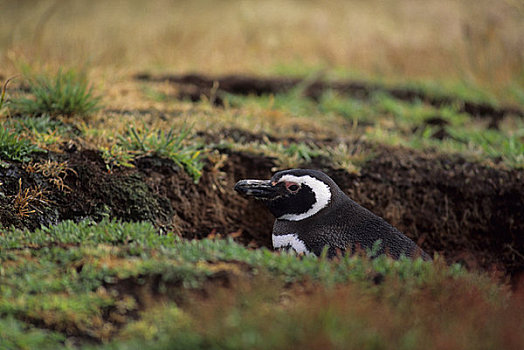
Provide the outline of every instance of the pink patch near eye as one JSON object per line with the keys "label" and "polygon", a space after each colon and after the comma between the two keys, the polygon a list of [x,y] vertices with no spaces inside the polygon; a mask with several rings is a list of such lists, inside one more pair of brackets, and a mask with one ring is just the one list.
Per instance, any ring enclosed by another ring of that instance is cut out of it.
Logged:
{"label": "pink patch near eye", "polygon": [[286,180],[285,184],[286,188],[291,192],[296,192],[300,189],[300,185],[294,182],[287,182]]}

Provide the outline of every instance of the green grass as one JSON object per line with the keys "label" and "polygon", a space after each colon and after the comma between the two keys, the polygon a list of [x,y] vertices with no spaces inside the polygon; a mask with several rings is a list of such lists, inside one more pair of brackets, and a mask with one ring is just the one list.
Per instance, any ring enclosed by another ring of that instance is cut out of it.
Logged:
{"label": "green grass", "polygon": [[228,105],[239,107],[248,107],[255,106],[265,110],[280,110],[296,116],[311,116],[316,110],[316,104],[311,100],[304,97],[303,94],[304,86],[299,86],[289,91],[273,95],[269,95],[255,96],[251,95],[247,96],[242,96],[227,94],[224,97]]}
{"label": "green grass", "polygon": [[380,127],[372,128],[366,131],[366,139],[373,142],[378,142],[395,146],[402,146],[418,150],[430,150],[442,153],[452,153],[459,154],[473,161],[489,164],[500,161],[509,168],[520,169],[524,168],[524,128],[519,128],[509,133],[498,130],[485,129],[476,125],[456,126],[451,125],[443,128],[450,136],[440,140],[432,136],[439,130],[432,126],[427,126],[411,133],[403,133],[397,129],[390,130]]}
{"label": "green grass", "polygon": [[[413,278],[415,283],[423,282],[427,273],[431,273],[431,264],[420,260],[415,263],[408,259],[393,261],[384,257],[369,262],[359,258],[343,258],[337,264],[311,256],[298,258],[293,254],[284,253],[276,255],[265,249],[249,250],[231,240],[215,240],[187,241],[171,234],[160,236],[149,222],[135,223],[124,223],[116,221],[104,221],[98,224],[86,221],[77,224],[68,221],[55,226],[34,231],[13,230],[3,233],[0,237],[0,245],[6,249],[21,251],[28,247],[41,248],[31,253],[38,256],[62,251],[57,247],[70,245],[78,247],[69,251],[67,260],[79,258],[71,252],[76,251],[91,254],[104,254],[105,245],[115,246],[113,253],[121,252],[115,255],[125,257],[126,253],[133,256],[157,258],[161,257],[182,263],[196,263],[200,261],[215,262],[232,260],[266,269],[290,282],[311,278],[330,284],[345,282],[352,280],[366,280],[372,272],[389,273],[396,273],[407,278]],[[445,273],[452,275],[464,273],[457,265]],[[8,252],[4,252],[0,257],[10,260],[12,255]],[[35,283],[40,284],[40,280],[36,278]],[[25,287],[29,286],[27,277]],[[374,271],[366,271],[369,267]],[[44,249],[46,253],[39,252]]]}
{"label": "green grass", "polygon": [[427,81],[412,81],[401,84],[401,86],[407,89],[418,91],[432,98],[446,98],[459,100],[476,103],[485,104],[495,107],[498,107],[502,104],[499,98],[485,88],[482,88],[473,82],[464,80],[460,81],[451,81],[447,82],[426,80]]}
{"label": "green grass", "polygon": [[86,117],[99,109],[100,107],[101,96],[96,95],[87,80],[85,74],[70,70],[63,71],[59,70],[56,76],[44,75],[38,75],[28,78],[30,97],[14,97],[9,104],[10,108],[14,114],[19,114],[23,116],[49,116],[53,117],[60,116],[75,116]]}
{"label": "green grass", "polygon": [[169,100],[169,96],[165,93],[161,91],[159,91],[146,85],[145,85],[141,87],[141,89],[146,97],[152,100],[157,102],[161,102],[165,103]]}
{"label": "green grass", "polygon": [[458,112],[458,105],[444,105],[438,108],[417,100],[413,102],[403,101],[393,97],[385,92],[373,92],[368,99],[360,99],[329,90],[324,92],[317,103],[303,96],[299,88],[286,93],[273,95],[253,96],[234,96],[228,95],[229,102],[234,106],[258,106],[264,109],[274,109],[284,111],[295,116],[315,117],[319,115],[332,114],[357,123],[362,122],[370,123],[386,117],[400,126],[415,126],[426,119],[436,116],[441,116],[454,122],[465,123],[469,116]]}
{"label": "green grass", "polygon": [[431,78],[417,79],[407,79],[404,75],[395,77],[391,76],[387,77],[382,74],[375,75],[365,74],[361,71],[353,70],[343,66],[308,65],[300,60],[291,64],[276,64],[269,71],[270,75],[283,76],[296,78],[311,77],[320,77],[326,80],[362,82],[370,85],[381,86],[388,88],[400,88],[420,92],[431,98],[458,100],[489,105],[495,107],[500,107],[507,104],[512,105],[524,105],[524,87],[515,82],[502,88],[494,89],[492,85],[481,84],[473,79],[469,78],[455,79],[444,78],[438,79]]}
{"label": "green grass", "polygon": [[457,142],[462,144],[464,148],[473,146],[474,148],[479,149],[484,154],[491,158],[501,158],[510,166],[516,168],[524,168],[524,126],[511,135],[506,135],[496,130],[462,129],[464,130],[449,129],[451,135]]}
{"label": "green grass", "polygon": [[[361,256],[345,257],[333,260],[308,256],[300,257],[286,253],[277,254],[265,249],[250,250],[229,239],[188,241],[171,234],[159,235],[150,223],[125,223],[105,220],[98,224],[91,222],[64,222],[56,226],[33,231],[4,230],[0,235],[0,345],[7,349],[38,349],[72,347],[71,336],[82,343],[89,339],[103,340],[105,345],[85,345],[87,349],[194,348],[264,349],[287,348],[296,345],[306,348],[385,348],[414,349],[424,346],[439,348],[434,343],[437,339],[456,342],[472,349],[487,343],[499,346],[520,340],[516,334],[507,339],[505,331],[520,313],[505,289],[484,276],[466,271],[457,265],[448,267],[438,258],[433,263],[406,259],[394,261],[384,256],[371,260]],[[461,337],[457,337],[451,325],[462,323]],[[229,280],[230,287],[215,286],[211,281]],[[208,298],[192,298],[206,290]]]}
{"label": "green grass", "polygon": [[107,170],[110,172],[116,167],[124,167],[133,168],[134,155],[122,146],[117,144],[115,144],[110,147],[101,147],[101,155],[106,165]]}
{"label": "green grass", "polygon": [[197,183],[201,175],[204,164],[202,160],[202,151],[200,146],[186,141],[192,132],[191,128],[185,126],[178,130],[173,128],[166,132],[163,130],[153,131],[144,126],[138,129],[133,126],[130,126],[126,135],[120,135],[118,144],[121,148],[132,152],[138,156],[156,156],[170,159],[183,168]]}
{"label": "green grass", "polygon": [[374,117],[374,111],[366,101],[354,98],[345,97],[333,91],[328,91],[321,96],[318,108],[320,113],[330,114],[335,114],[355,122],[368,122]]}
{"label": "green grass", "polygon": [[330,162],[334,168],[343,169],[351,173],[359,173],[361,165],[371,158],[373,154],[371,150],[364,150],[357,146],[352,146],[342,143],[335,146],[329,146],[319,147],[312,143],[301,142],[297,143],[293,142],[284,144],[277,142],[252,142],[244,144],[232,143],[224,142],[216,146],[220,149],[225,148],[237,151],[247,152],[264,155],[275,159],[278,167],[282,169],[289,168],[295,168],[309,164],[316,158],[322,157]]}
{"label": "green grass", "polygon": [[51,147],[67,140],[69,140],[75,136],[73,130],[72,126],[52,118],[48,115],[40,117],[27,117],[11,118],[6,120],[5,125],[12,129],[14,133],[27,138],[42,148]]}
{"label": "green grass", "polygon": [[265,143],[254,143],[248,144],[243,147],[233,147],[233,149],[242,150],[248,150],[252,149],[260,151],[266,156],[275,157],[278,161],[278,166],[285,168],[293,168],[305,163],[312,162],[310,160],[324,154],[318,147],[313,144],[303,143],[290,143],[286,145],[274,142],[267,142]]}
{"label": "green grass", "polygon": [[65,339],[64,335],[57,332],[54,332],[37,328],[24,322],[18,320],[11,316],[0,318],[0,348],[8,350],[15,349],[53,349],[60,345]]}
{"label": "green grass", "polygon": [[17,132],[4,125],[0,126],[0,158],[7,160],[23,162],[27,162],[31,160],[31,154],[38,152],[42,152],[42,149],[41,149],[26,139],[21,137]]}
{"label": "green grass", "polygon": [[37,118],[33,117],[29,117],[25,117],[15,118],[11,118],[6,121],[6,125],[11,126],[15,132],[19,133],[26,132],[30,132],[36,134],[43,134],[49,132],[53,132],[60,135],[71,135],[72,131],[72,127],[60,121],[52,119],[51,117],[47,116]]}
{"label": "green grass", "polygon": [[[419,100],[411,102],[400,100],[384,92],[376,92],[366,99],[361,99],[345,96],[333,91],[324,92],[317,104],[303,96],[298,89],[289,93],[257,97],[253,96],[241,97],[235,96],[230,98],[232,105],[242,108],[257,106],[262,109],[276,109],[293,116],[304,117],[305,124],[308,118],[330,115],[340,118],[339,121],[331,119],[325,123],[340,123],[344,120],[350,121],[352,126],[346,133],[355,139],[361,137],[378,145],[382,144],[407,147],[424,151],[430,150],[447,153],[459,153],[478,161],[492,163],[501,159],[505,165],[511,168],[524,168],[524,124],[516,117],[509,126],[502,125],[498,130],[487,128],[488,119],[475,118],[461,111],[459,104],[454,103],[436,107]],[[339,154],[337,158],[325,147],[319,147],[297,143],[288,145],[264,143],[234,146],[241,149],[251,149],[278,158],[281,166],[294,166],[304,163],[317,156],[326,156],[330,159],[351,159],[350,155]],[[442,139],[434,137],[441,129],[446,133]],[[436,120],[444,125],[437,127],[429,123]]]}

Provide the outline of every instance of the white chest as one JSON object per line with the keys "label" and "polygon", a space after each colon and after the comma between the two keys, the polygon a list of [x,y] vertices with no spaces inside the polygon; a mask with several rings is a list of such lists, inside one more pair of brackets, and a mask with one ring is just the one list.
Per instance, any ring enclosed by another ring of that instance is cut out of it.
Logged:
{"label": "white chest", "polygon": [[302,240],[298,238],[297,234],[287,234],[283,235],[272,235],[273,248],[277,249],[291,248],[298,254],[309,254],[311,253],[307,248]]}

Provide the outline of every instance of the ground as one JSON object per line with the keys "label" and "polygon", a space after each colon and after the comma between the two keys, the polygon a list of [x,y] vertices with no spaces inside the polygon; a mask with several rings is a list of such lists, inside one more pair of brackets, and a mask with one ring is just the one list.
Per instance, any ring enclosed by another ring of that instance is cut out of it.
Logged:
{"label": "ground", "polygon": [[[173,230],[185,238],[203,238],[211,234],[224,236],[236,232],[238,241],[253,246],[271,248],[270,233],[273,219],[261,204],[238,196],[232,189],[236,181],[246,178],[269,178],[278,167],[277,160],[268,155],[221,147],[219,141],[228,139],[237,144],[262,143],[270,136],[273,143],[309,143],[319,148],[337,146],[373,155],[361,165],[358,173],[342,169],[328,157],[321,155],[301,160],[297,166],[321,169],[331,176],[350,197],[384,218],[421,245],[429,254],[438,253],[452,262],[461,262],[471,267],[496,268],[512,276],[521,275],[523,267],[521,254],[524,249],[524,234],[523,171],[495,165],[491,166],[468,160],[459,154],[444,154],[378,144],[347,137],[313,139],[309,136],[282,137],[232,128],[201,131],[199,137],[212,147],[220,162],[207,161],[202,176],[197,183],[174,161],[153,155],[136,159],[134,168],[118,167],[109,171],[101,151],[81,148],[73,143],[62,144],[60,151],[37,155],[34,159],[38,164],[48,161],[67,162],[68,168],[62,175],[64,188],[60,189],[47,176],[16,162],[1,169],[4,192],[3,226],[34,229],[43,225],[52,225],[65,220],[101,219],[107,217],[131,221],[147,220],[163,230]],[[261,79],[239,77],[218,79],[219,93],[229,92],[237,95],[286,93],[297,81]],[[19,191],[20,178],[24,187],[43,186],[47,203],[34,214],[21,217],[13,208],[13,198]],[[475,118],[503,121],[506,115],[521,118],[521,111],[515,108],[509,110],[460,101],[459,112]],[[178,98],[185,98],[187,89],[198,89],[194,99],[207,96],[213,85],[211,78],[190,76],[182,79],[163,77],[162,81],[171,81],[181,86]],[[304,91],[304,99],[318,100],[324,90],[332,89],[315,82]],[[445,98],[435,99],[418,91],[417,101],[426,101],[429,105],[445,103]],[[365,88],[346,90],[352,83],[339,84],[345,93],[363,95],[372,93]],[[409,89],[396,89],[401,99],[415,99]],[[444,126],[438,124],[433,138],[446,138]],[[159,118],[166,119],[177,118],[173,112],[164,112]],[[125,115],[125,111],[113,111],[113,118]],[[431,122],[441,119],[432,116]],[[150,79],[142,75],[138,80]],[[157,117],[152,109],[150,117]]]}
{"label": "ground", "polygon": [[[8,15],[0,25],[0,79],[3,83],[0,111],[0,349],[186,349],[190,348],[271,349],[285,348],[382,349],[520,349],[524,340],[524,167],[523,8],[518,2],[438,1],[332,1],[329,6],[316,1],[219,2],[200,0],[186,4],[172,1],[142,2],[69,1],[9,2],[2,7]],[[275,171],[299,167],[325,171],[351,198],[397,227],[433,257],[433,262],[383,257],[370,260],[365,252],[331,259],[275,252],[270,244],[273,218],[262,203],[239,196],[232,188],[239,179],[269,179]]]}

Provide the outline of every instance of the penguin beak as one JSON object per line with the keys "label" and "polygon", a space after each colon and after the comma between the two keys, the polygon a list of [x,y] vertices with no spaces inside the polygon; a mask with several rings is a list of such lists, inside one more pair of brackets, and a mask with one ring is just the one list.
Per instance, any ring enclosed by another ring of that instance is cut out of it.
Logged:
{"label": "penguin beak", "polygon": [[244,195],[248,196],[252,196],[258,199],[270,199],[277,194],[276,188],[272,185],[270,180],[242,180],[235,183],[234,190]]}

